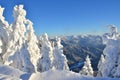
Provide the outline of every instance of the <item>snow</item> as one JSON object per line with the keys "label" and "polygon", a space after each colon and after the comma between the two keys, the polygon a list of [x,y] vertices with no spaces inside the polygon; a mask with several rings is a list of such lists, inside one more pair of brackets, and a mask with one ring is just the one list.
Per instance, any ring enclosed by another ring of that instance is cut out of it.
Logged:
{"label": "snow", "polygon": [[31,75],[30,80],[119,80],[119,79],[105,78],[97,78],[88,76],[84,76],[74,72],[65,70],[60,71],[58,70],[49,70],[49,71],[41,73],[35,73]]}
{"label": "snow", "polygon": [[50,70],[42,73],[36,72],[38,73],[29,74],[21,71],[12,67],[3,65],[0,65],[0,80],[118,80],[120,79],[105,78],[98,78],[87,76],[83,76],[82,74],[82,76],[79,74],[71,71],[65,70],[59,70],[61,71],[57,70]]}
{"label": "snow", "polygon": [[32,25],[34,24],[29,20],[27,20],[27,25],[28,23],[27,28],[27,34],[26,32],[27,43],[28,47],[27,45],[27,49],[30,55],[30,60],[31,62],[34,66],[35,72],[37,72],[38,68],[39,59],[41,58],[40,50],[37,44],[38,44],[38,41],[36,35],[34,34],[34,30]]}
{"label": "snow", "polygon": [[8,39],[8,27],[9,25],[7,21],[5,21],[4,15],[3,17],[4,7],[3,9],[0,5],[0,60],[3,61],[1,58],[4,53],[6,52]]}
{"label": "snow", "polygon": [[0,55],[2,52],[2,48],[1,50],[2,42],[0,38]]}
{"label": "snow", "polygon": [[39,67],[40,65],[39,71],[42,72],[46,71],[52,68],[53,56],[53,49],[51,44],[48,38],[48,37],[47,33],[46,33],[42,35],[42,44],[41,51],[42,59],[41,57],[40,62]]}
{"label": "snow", "polygon": [[91,64],[91,62],[89,56],[88,57],[87,55],[86,60],[82,69],[79,73],[82,75],[94,76],[93,75],[93,70]]}
{"label": "snow", "polygon": [[[98,77],[102,76],[101,72],[102,68],[101,66],[105,65],[103,64],[105,61],[103,54],[102,53],[100,60],[98,64],[98,68],[99,70],[97,74]],[[104,68],[104,67],[103,66],[103,68]]]}
{"label": "snow", "polygon": [[12,67],[3,65],[0,64],[0,80],[21,80],[19,79],[24,80],[28,80],[30,76],[30,74],[26,73]]}
{"label": "snow", "polygon": [[61,39],[57,37],[56,38],[56,45],[54,46],[53,55],[54,58],[53,63],[54,68],[60,70],[69,70],[69,67],[68,66],[66,57],[63,53],[63,46],[61,44]]}
{"label": "snow", "polygon": [[100,65],[99,63],[98,74],[99,72],[102,77],[107,77],[120,78],[120,36],[117,31],[117,28],[113,26],[110,26],[110,33],[105,33],[103,36],[103,42],[106,46],[103,52],[104,57],[105,55],[104,59],[103,56],[100,62],[99,61]]}
{"label": "snow", "polygon": [[41,58],[40,52],[40,48],[39,50],[37,43],[38,43],[35,33],[34,35],[33,25],[32,27],[33,23],[30,20],[26,19],[26,11],[22,8],[25,6],[21,5],[17,5],[19,6],[15,6],[14,9],[13,13],[14,21],[10,26],[11,29],[7,32],[9,32],[8,40],[9,39],[7,43],[8,45],[6,51],[3,56],[3,58],[4,64],[12,66],[23,71],[32,73],[33,72],[37,72],[38,64],[40,56]]}

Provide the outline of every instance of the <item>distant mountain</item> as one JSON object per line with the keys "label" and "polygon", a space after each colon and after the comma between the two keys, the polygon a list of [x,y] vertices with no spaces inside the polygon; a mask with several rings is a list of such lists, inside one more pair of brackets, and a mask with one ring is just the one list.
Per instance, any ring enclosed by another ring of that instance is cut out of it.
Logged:
{"label": "distant mountain", "polygon": [[63,42],[61,42],[64,47],[64,53],[66,56],[68,60],[68,64],[71,70],[76,71],[74,72],[79,72],[79,71],[82,67],[84,63],[83,63],[87,55],[89,55],[91,59],[92,66],[94,70],[97,70],[98,60],[99,62],[100,56],[103,52],[103,50],[105,47],[105,45],[103,45],[101,36],[95,35],[80,35],[78,36],[65,36],[61,37],[62,41]]}

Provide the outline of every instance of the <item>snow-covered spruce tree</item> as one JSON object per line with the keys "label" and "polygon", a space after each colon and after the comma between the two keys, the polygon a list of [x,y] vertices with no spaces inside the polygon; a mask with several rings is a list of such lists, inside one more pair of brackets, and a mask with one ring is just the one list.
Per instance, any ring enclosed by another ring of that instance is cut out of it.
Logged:
{"label": "snow-covered spruce tree", "polygon": [[2,51],[1,46],[2,48],[2,42],[0,38],[0,63],[2,63],[2,56],[1,55]]}
{"label": "snow-covered spruce tree", "polygon": [[61,44],[61,39],[56,37],[56,44],[54,48],[53,53],[54,58],[53,63],[54,68],[60,70],[69,70],[69,67],[68,66],[66,57],[63,53],[63,46]]}
{"label": "snow-covered spruce tree", "polygon": [[22,71],[30,73],[35,72],[35,68],[34,63],[30,60],[31,56],[31,55],[28,50],[28,47],[27,42],[25,42],[20,50],[20,54],[19,52],[20,56],[20,57],[22,64],[21,63],[22,67]]}
{"label": "snow-covered spruce tree", "polygon": [[22,62],[20,55],[20,50],[22,46],[25,41],[25,35],[26,29],[25,25],[26,17],[25,19],[26,13],[27,12],[23,9],[23,5],[18,5],[20,6],[15,6],[14,8],[13,15],[14,19],[14,23],[10,25],[12,26],[10,26],[11,30],[9,36],[8,48],[6,53],[3,58],[5,62],[4,63],[4,64],[9,65],[10,65],[19,69],[22,70],[23,67]]}
{"label": "snow-covered spruce tree", "polygon": [[102,69],[101,65],[102,66],[105,60],[103,55],[102,53],[100,60],[98,64],[98,68],[99,70],[97,74],[98,77],[102,76],[101,71],[101,67]]}
{"label": "snow-covered spruce tree", "polygon": [[42,41],[41,54],[42,56],[40,60],[39,67],[39,71],[42,72],[46,71],[52,68],[53,58],[53,49],[51,44],[48,38],[48,35],[45,33],[46,34],[42,35]]}
{"label": "snow-covered spruce tree", "polygon": [[[11,65],[18,68],[18,67],[19,66],[20,69],[20,66],[18,65],[17,64],[22,64],[21,63],[20,58],[17,58],[19,55],[20,57],[19,52],[20,48],[21,48],[23,43],[25,40],[24,33],[25,35],[26,30],[24,22],[25,22],[26,11],[23,9],[23,5],[19,5],[21,6],[15,6],[14,8],[13,15],[14,19],[14,23],[9,26],[10,27],[10,31],[8,39],[9,43],[8,41],[8,47],[7,51],[3,57],[4,61],[4,64],[9,65]],[[17,63],[15,64],[13,63]],[[15,58],[17,59],[14,59]]]}
{"label": "snow-covered spruce tree", "polygon": [[30,52],[30,59],[33,65],[34,65],[35,71],[36,73],[37,71],[37,65],[39,68],[38,63],[40,62],[38,62],[41,56],[40,53],[40,49],[38,47],[38,41],[36,35],[35,36],[34,31],[32,26],[32,22],[29,20],[27,20],[27,25],[28,23],[27,30],[27,34],[26,32],[27,39],[28,49],[27,47],[29,54]]}
{"label": "snow-covered spruce tree", "polygon": [[93,76],[93,72],[94,74],[93,69],[91,65],[91,62],[89,56],[87,56],[86,58],[86,62],[85,60],[84,65],[82,69],[79,73],[82,75]]}
{"label": "snow-covered spruce tree", "polygon": [[8,41],[8,35],[9,35],[8,31],[8,27],[9,25],[7,21],[6,22],[4,16],[3,18],[4,7],[3,9],[0,5],[0,40],[2,44],[1,47],[0,58],[3,63],[3,59],[2,58],[5,53],[6,53],[7,47],[8,43],[7,45]]}
{"label": "snow-covered spruce tree", "polygon": [[[20,6],[15,6],[14,9],[13,14],[14,18],[14,22],[15,23],[11,24],[9,31],[10,29],[8,44],[8,48],[6,53],[3,57],[4,61],[4,64],[12,66],[26,72],[33,72],[37,71],[37,63],[39,56],[40,58],[39,54],[40,54],[39,50],[37,46],[37,40],[35,34],[34,36],[34,31],[32,26],[32,22],[31,22],[25,18],[26,16],[26,12],[23,8],[23,5],[18,5]],[[27,32],[26,28],[27,26],[28,30]]]}
{"label": "snow-covered spruce tree", "polygon": [[98,72],[100,72],[102,77],[115,77],[120,78],[120,36],[117,31],[117,28],[113,25],[111,25],[110,28],[110,33],[105,33],[103,36],[103,42],[106,46],[103,52],[104,56],[105,54],[104,62],[99,65]]}
{"label": "snow-covered spruce tree", "polygon": [[2,52],[2,48],[1,50],[2,42],[0,38],[0,55]]}

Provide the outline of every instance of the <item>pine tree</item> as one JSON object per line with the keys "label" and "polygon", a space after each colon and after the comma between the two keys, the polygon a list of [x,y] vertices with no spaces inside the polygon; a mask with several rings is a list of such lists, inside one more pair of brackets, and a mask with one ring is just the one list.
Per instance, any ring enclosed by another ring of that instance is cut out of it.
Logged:
{"label": "pine tree", "polygon": [[[25,16],[26,18],[26,12],[23,8],[23,5],[18,5],[20,6],[15,6],[14,9],[13,14],[14,18],[14,22],[15,23],[11,24],[9,31],[10,29],[9,37],[8,48],[6,53],[3,58],[4,58],[4,64],[12,66],[26,72],[37,72],[37,64],[39,60],[40,56],[40,51],[37,44],[38,42],[33,30],[32,23],[31,21],[26,19]],[[27,30],[26,28],[27,26]]]}
{"label": "pine tree", "polygon": [[104,56],[105,54],[104,61],[99,65],[98,72],[98,76],[100,71],[101,76],[104,77],[119,77],[120,79],[120,73],[119,75],[120,70],[119,65],[120,67],[119,62],[120,64],[120,58],[119,60],[120,56],[119,58],[120,54],[119,56],[120,52],[120,46],[119,48],[120,44],[119,45],[120,41],[120,37],[118,36],[120,36],[117,31],[117,28],[113,25],[111,25],[110,28],[110,33],[105,33],[103,36],[103,42],[106,46],[104,50],[103,51]]}
{"label": "pine tree", "polygon": [[[36,66],[34,64],[31,60],[31,55],[28,50],[27,40],[24,45],[23,43],[22,49],[21,47],[20,52],[20,57],[22,62],[21,66],[22,64],[22,71],[30,73],[35,72],[36,72],[35,69]],[[36,59],[36,58],[35,57],[35,59]]]}
{"label": "pine tree", "polygon": [[38,41],[36,35],[35,36],[34,31],[32,26],[32,22],[29,20],[27,20],[27,25],[28,23],[26,36],[27,40],[28,48],[27,49],[30,55],[30,59],[33,65],[34,65],[35,71],[36,72],[37,72],[37,68],[39,61],[40,57],[41,57],[40,53],[40,49],[38,47]]}
{"label": "pine tree", "polygon": [[0,55],[1,61],[3,64],[3,57],[2,59],[3,56],[6,52],[8,43],[8,37],[9,33],[8,32],[8,28],[9,24],[8,23],[5,19],[3,15],[4,10],[5,9],[0,6],[0,40],[2,44],[1,46],[1,50]]}
{"label": "pine tree", "polygon": [[105,60],[103,55],[102,53],[100,60],[98,64],[98,70],[99,68],[97,76],[99,77],[102,76],[101,69],[102,71],[102,67],[101,67],[103,64]]}
{"label": "pine tree", "polygon": [[7,39],[9,39],[7,52],[6,53],[3,58],[4,58],[4,62],[5,60],[4,64],[9,65],[10,65],[17,68],[21,70],[22,68],[22,64],[20,56],[20,48],[21,50],[23,43],[24,45],[25,40],[25,36],[26,28],[25,24],[26,20],[25,15],[26,17],[26,12],[23,8],[23,5],[18,5],[20,6],[15,6],[14,8],[13,15],[14,19],[14,23],[10,25],[10,30],[11,30],[9,34],[9,38]]}
{"label": "pine tree", "polygon": [[56,38],[56,44],[54,48],[53,54],[54,58],[53,65],[55,69],[62,70],[69,70],[69,67],[68,66],[66,57],[63,53],[63,45],[62,47],[60,38]]}
{"label": "pine tree", "polygon": [[1,48],[3,44],[2,43],[1,38],[0,41],[0,63],[2,63],[2,55],[1,57],[2,52],[2,48]]}
{"label": "pine tree", "polygon": [[1,46],[3,45],[1,39],[0,40],[0,55],[2,52]]}
{"label": "pine tree", "polygon": [[53,56],[53,49],[51,44],[48,38],[48,35],[45,33],[42,37],[42,42],[41,53],[42,57],[41,57],[39,65],[40,67],[39,66],[39,71],[42,72],[46,71],[52,68]]}
{"label": "pine tree", "polygon": [[85,60],[84,65],[82,69],[79,73],[82,75],[93,76],[93,70],[91,66],[91,62],[89,56],[86,57],[86,62]]}

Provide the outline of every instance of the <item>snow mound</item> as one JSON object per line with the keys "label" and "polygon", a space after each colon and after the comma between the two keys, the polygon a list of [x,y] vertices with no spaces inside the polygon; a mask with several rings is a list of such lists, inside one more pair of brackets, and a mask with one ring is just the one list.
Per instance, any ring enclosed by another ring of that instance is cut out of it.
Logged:
{"label": "snow mound", "polygon": [[117,79],[113,78],[115,79],[111,78],[97,78],[89,76],[80,75],[79,73],[71,72],[73,71],[61,70],[52,70],[46,71],[42,73],[36,72],[38,73],[29,74],[21,71],[12,67],[3,65],[0,64],[0,80],[120,80],[118,79]]}
{"label": "snow mound", "polygon": [[0,74],[0,80],[21,80],[19,78],[13,77],[6,75]]}
{"label": "snow mound", "polygon": [[58,70],[51,70],[41,73],[35,73],[31,75],[30,80],[119,80],[119,79],[105,78],[97,78],[88,76],[84,76],[74,72],[65,70],[60,70],[62,71]]}
{"label": "snow mound", "polygon": [[21,80],[19,79],[24,80],[28,80],[30,76],[30,74],[26,73],[12,67],[0,64],[0,80]]}

